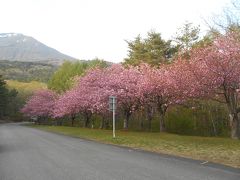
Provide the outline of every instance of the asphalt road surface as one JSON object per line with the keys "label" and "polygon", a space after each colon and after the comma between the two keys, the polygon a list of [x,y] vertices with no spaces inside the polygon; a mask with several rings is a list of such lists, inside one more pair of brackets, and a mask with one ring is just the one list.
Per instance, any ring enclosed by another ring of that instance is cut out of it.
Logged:
{"label": "asphalt road surface", "polygon": [[81,139],[64,136],[46,132],[35,129],[14,124],[5,124],[0,126],[0,180],[240,180],[240,170],[207,163],[203,164],[199,161],[190,160],[136,150],[98,143]]}

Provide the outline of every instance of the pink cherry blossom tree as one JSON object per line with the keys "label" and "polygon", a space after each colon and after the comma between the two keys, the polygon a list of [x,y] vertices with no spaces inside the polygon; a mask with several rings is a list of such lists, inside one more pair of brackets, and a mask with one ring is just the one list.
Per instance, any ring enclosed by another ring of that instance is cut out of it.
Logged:
{"label": "pink cherry blossom tree", "polygon": [[139,95],[139,90],[137,84],[139,82],[140,74],[135,68],[131,67],[126,68],[118,64],[105,69],[98,69],[90,70],[85,76],[80,78],[76,87],[78,92],[84,91],[88,94],[87,101],[90,102],[89,105],[91,112],[99,114],[103,116],[108,113],[108,102],[109,96],[117,96],[117,107],[123,112],[125,117],[124,124],[124,129],[127,129],[129,120],[132,113],[136,108],[138,103],[137,102]]}
{"label": "pink cherry blossom tree", "polygon": [[82,88],[87,89],[88,93],[88,100],[90,101],[91,111],[92,113],[100,115],[102,118],[101,128],[106,127],[108,126],[106,122],[106,118],[109,113],[109,109],[108,102],[109,94],[112,94],[107,90],[106,85],[106,79],[107,75],[105,70],[101,68],[95,68],[89,70],[84,77],[77,78],[77,89],[81,89]]}
{"label": "pink cherry blossom tree", "polygon": [[147,108],[151,108],[154,104],[157,108],[158,113],[159,111],[160,130],[161,132],[166,130],[165,123],[165,114],[169,106],[180,102],[180,98],[179,94],[180,92],[178,88],[178,83],[177,79],[172,76],[173,71],[176,70],[169,65],[163,65],[159,68],[151,67],[149,65],[143,64],[139,68],[143,75],[141,79],[140,80],[139,86],[141,96],[141,100],[143,104],[147,104]]}
{"label": "pink cherry blossom tree", "polygon": [[35,92],[31,98],[29,99],[21,110],[21,112],[27,116],[31,117],[34,116],[46,118],[47,117],[51,117],[53,116],[53,112],[55,105],[56,99],[57,101],[58,96],[56,93],[50,90],[42,90]]}
{"label": "pink cherry blossom tree", "polygon": [[84,116],[85,120],[85,122],[84,124],[86,128],[89,125],[91,116],[92,116],[92,109],[91,98],[90,93],[92,92],[87,90],[89,90],[88,88],[83,86],[78,86],[80,87],[75,87],[67,92],[61,96],[60,97],[56,104],[54,112],[54,117],[60,117],[68,116],[70,117],[72,122],[72,127],[77,114],[80,113]]}
{"label": "pink cherry blossom tree", "polygon": [[226,103],[228,108],[229,114],[229,119],[231,130],[231,137],[236,139],[240,139],[240,121],[238,116],[240,111],[239,102],[240,76],[240,38],[239,34],[233,33],[229,33],[219,37],[214,41],[212,45],[207,47],[196,49],[192,52],[190,61],[188,66],[191,71],[196,81],[192,82],[195,86],[194,91],[199,93],[195,93],[196,96],[204,97],[210,97],[215,100],[220,101]]}
{"label": "pink cherry blossom tree", "polygon": [[[108,108],[106,107],[108,102],[106,92],[103,88],[102,83],[101,85],[101,80],[103,77],[103,70],[96,68],[97,69],[92,69],[87,72],[85,76],[81,77],[76,77],[75,80],[75,86],[70,90],[65,93],[61,96],[60,97],[56,104],[56,107],[54,113],[55,117],[57,117],[70,116],[72,121],[72,126],[76,115],[77,114],[79,113],[83,115],[85,119],[85,126],[86,128],[89,124],[91,119],[92,114],[94,113],[103,115],[107,112]],[[92,128],[94,124],[93,120],[92,119]]]}
{"label": "pink cherry blossom tree", "polygon": [[56,118],[61,118],[65,116],[69,116],[71,120],[71,125],[74,126],[74,122],[76,115],[79,111],[77,108],[76,100],[77,96],[75,89],[73,89],[66,92],[60,96],[59,97],[55,104],[55,107],[53,112],[53,116]]}
{"label": "pink cherry blossom tree", "polygon": [[105,91],[107,92],[108,96],[112,95],[117,97],[117,108],[121,110],[125,116],[124,120],[124,124],[123,128],[128,130],[130,116],[131,116],[134,111],[138,108],[140,97],[140,93],[138,84],[141,78],[142,77],[140,72],[135,68],[130,66],[129,67],[125,67],[121,65],[117,64],[119,65],[113,65],[109,68],[106,69],[104,73],[106,74],[104,81]]}

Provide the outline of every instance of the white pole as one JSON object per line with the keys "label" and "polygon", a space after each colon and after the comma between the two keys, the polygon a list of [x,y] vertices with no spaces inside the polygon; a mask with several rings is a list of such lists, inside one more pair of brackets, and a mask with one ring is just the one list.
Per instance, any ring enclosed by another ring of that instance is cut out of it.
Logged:
{"label": "white pole", "polygon": [[115,138],[115,97],[113,100],[113,138]]}

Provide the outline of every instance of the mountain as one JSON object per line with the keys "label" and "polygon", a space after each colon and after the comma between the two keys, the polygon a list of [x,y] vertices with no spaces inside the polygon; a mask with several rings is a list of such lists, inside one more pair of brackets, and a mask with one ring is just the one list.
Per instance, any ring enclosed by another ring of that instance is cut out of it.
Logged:
{"label": "mountain", "polygon": [[32,37],[23,35],[24,34],[10,33],[0,33],[0,60],[18,61],[33,62],[42,62],[54,64],[61,64],[63,60],[76,60],[76,59],[67,55],[63,54],[60,52],[38,41]]}

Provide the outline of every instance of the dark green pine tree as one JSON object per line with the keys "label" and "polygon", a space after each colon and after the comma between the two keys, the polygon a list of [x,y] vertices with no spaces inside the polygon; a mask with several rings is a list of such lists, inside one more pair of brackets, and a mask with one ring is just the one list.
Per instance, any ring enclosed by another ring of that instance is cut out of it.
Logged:
{"label": "dark green pine tree", "polygon": [[0,118],[1,118],[6,115],[7,110],[8,98],[8,89],[6,87],[6,83],[2,77],[2,75],[0,75]]}
{"label": "dark green pine tree", "polygon": [[151,65],[158,66],[165,63],[170,63],[173,57],[177,50],[176,47],[175,47],[171,45],[171,41],[166,41],[162,38],[160,33],[156,33],[155,31],[150,31],[145,39],[142,39],[140,35],[139,35],[132,41],[126,41],[128,45],[128,58],[124,58],[124,64],[127,65],[131,65],[136,66],[142,63],[146,63]]}

